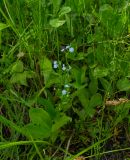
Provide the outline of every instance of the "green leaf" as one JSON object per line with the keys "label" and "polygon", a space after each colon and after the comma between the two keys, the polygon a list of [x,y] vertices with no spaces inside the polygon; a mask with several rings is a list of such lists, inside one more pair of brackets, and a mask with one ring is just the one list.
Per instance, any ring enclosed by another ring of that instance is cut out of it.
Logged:
{"label": "green leaf", "polygon": [[27,124],[24,128],[28,131],[26,132],[30,134],[34,137],[32,138],[46,138],[50,136],[52,128],[52,121],[49,114],[43,109],[41,108],[31,108],[29,111],[29,115],[31,122],[32,123]]}
{"label": "green leaf", "polygon": [[98,93],[96,93],[96,94],[92,96],[89,102],[88,106],[85,110],[87,115],[91,117],[93,117],[93,116],[95,113],[95,107],[102,104],[102,96]]}
{"label": "green leaf", "polygon": [[93,108],[99,105],[102,105],[102,98],[101,94],[97,93],[91,97],[89,104],[89,108]]}
{"label": "green leaf", "polygon": [[60,20],[57,18],[55,19],[50,20],[50,25],[55,28],[57,28],[63,25],[66,21],[64,20]]}
{"label": "green leaf", "polygon": [[8,27],[9,27],[9,25],[2,23],[0,23],[0,31]]}
{"label": "green leaf", "polygon": [[45,138],[49,137],[51,133],[51,128],[50,128],[46,125],[44,124],[46,123],[44,123],[40,125],[36,125],[32,123],[28,124],[23,128],[26,129],[27,134],[30,134],[34,139]]}
{"label": "green leaf", "polygon": [[76,67],[72,68],[72,73],[74,77],[75,81],[74,85],[76,89],[77,88],[78,88],[82,86],[84,82],[85,84],[86,82],[86,74],[85,76],[87,67],[85,66],[84,66],[81,68]]}
{"label": "green leaf", "polygon": [[37,99],[38,104],[43,105],[46,109],[47,113],[50,115],[51,119],[54,119],[56,116],[56,111],[53,104],[52,103],[50,99],[45,99],[41,97],[38,97],[38,101]]}
{"label": "green leaf", "polygon": [[117,84],[117,88],[121,91],[126,91],[130,90],[130,80],[127,79],[127,78],[123,78],[119,80],[118,80]]}
{"label": "green leaf", "polygon": [[106,77],[108,75],[109,71],[107,68],[101,67],[96,67],[94,70],[93,74],[95,78],[99,78]]}
{"label": "green leaf", "polygon": [[19,60],[15,62],[12,68],[11,72],[13,73],[18,72],[16,73],[23,72],[24,69],[23,62]]}
{"label": "green leaf", "polygon": [[[48,88],[54,84],[60,84],[61,83],[62,75],[59,74],[53,71],[54,72],[50,72],[50,75],[49,73],[48,78],[46,82],[46,88]],[[45,76],[45,71],[44,74]],[[47,72],[47,74],[48,74],[48,73]]]}
{"label": "green leaf", "polygon": [[12,83],[17,83],[18,84],[27,86],[27,84],[26,77],[27,79],[25,72],[21,73],[14,73],[11,78],[10,81]]}
{"label": "green leaf", "polygon": [[58,15],[60,16],[58,17],[60,17],[70,12],[71,12],[71,8],[66,6],[64,7],[62,7]]}
{"label": "green leaf", "polygon": [[100,81],[105,91],[106,92],[110,94],[112,94],[112,87],[110,82],[109,82],[104,78],[100,78]]}
{"label": "green leaf", "polygon": [[21,73],[13,73],[13,74],[10,80],[11,83],[17,83],[18,84],[27,86],[27,78],[32,78],[34,76],[34,72],[30,71],[25,71]]}
{"label": "green leaf", "polygon": [[73,22],[72,18],[66,14],[65,16],[68,30],[72,38],[73,36],[74,38],[74,33]]}
{"label": "green leaf", "polygon": [[87,109],[89,104],[89,91],[85,88],[81,89],[77,92],[77,95],[82,105],[85,109]]}
{"label": "green leaf", "polygon": [[55,121],[55,122],[52,127],[52,132],[56,132],[57,131],[66,124],[73,119],[71,119],[71,118],[65,115],[61,115],[63,116],[57,118]]}
{"label": "green leaf", "polygon": [[46,111],[41,108],[31,108],[29,111],[29,116],[32,123],[38,125],[43,125],[47,127],[45,128],[50,127],[52,126],[52,121],[49,115]]}
{"label": "green leaf", "polygon": [[45,85],[46,85],[50,76],[52,72],[52,64],[50,60],[46,57],[45,57],[38,62],[40,63],[41,75],[42,73],[44,77],[44,81]]}

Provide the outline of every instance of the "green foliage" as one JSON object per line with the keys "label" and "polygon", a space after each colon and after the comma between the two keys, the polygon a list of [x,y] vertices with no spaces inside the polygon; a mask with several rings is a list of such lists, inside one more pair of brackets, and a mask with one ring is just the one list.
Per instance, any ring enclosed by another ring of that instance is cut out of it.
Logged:
{"label": "green foliage", "polygon": [[126,78],[121,78],[123,79],[119,79],[117,83],[117,88],[121,91],[128,91],[130,88],[130,81]]}
{"label": "green foliage", "polygon": [[40,108],[33,108],[29,110],[29,114],[30,120],[31,122],[25,126],[25,130],[27,130],[30,134],[30,135],[36,139],[41,138],[45,138],[49,136],[50,136],[52,123],[51,120],[51,119],[48,113],[42,109]]}
{"label": "green foliage", "polygon": [[[56,159],[69,159],[76,158],[83,153],[90,158],[95,156],[95,159],[104,159],[103,156],[109,148],[107,140],[112,135],[111,141],[113,149],[116,148],[127,147],[128,141],[124,139],[124,144],[120,140],[117,145],[117,141],[123,133],[124,137],[129,135],[130,131],[128,127],[130,123],[129,113],[130,73],[130,48],[129,44],[130,32],[130,6],[128,0],[116,0],[112,1],[106,0],[93,1],[89,0],[16,0],[4,0],[0,2],[0,16],[1,20],[0,25],[0,114],[1,129],[0,132],[0,149],[6,149],[0,155],[0,159],[53,159],[56,155]],[[19,145],[26,144],[25,148]],[[124,127],[124,122],[128,125]],[[76,155],[72,157],[71,153]]]}
{"label": "green foliage", "polygon": [[33,138],[37,139],[41,138],[40,139],[46,138],[51,136],[52,141],[55,135],[56,136],[57,136],[60,130],[59,129],[69,122],[70,120],[71,122],[71,118],[65,115],[60,116],[58,113],[57,115],[53,120],[51,117],[48,112],[47,112],[41,108],[31,108],[29,111],[30,123],[28,124],[24,127],[25,131],[27,131],[27,133],[31,135]]}

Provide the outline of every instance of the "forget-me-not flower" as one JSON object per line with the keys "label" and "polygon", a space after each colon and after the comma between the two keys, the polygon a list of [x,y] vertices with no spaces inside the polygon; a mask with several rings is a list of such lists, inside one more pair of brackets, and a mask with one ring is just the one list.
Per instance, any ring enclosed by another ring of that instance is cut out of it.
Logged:
{"label": "forget-me-not flower", "polygon": [[62,89],[62,95],[66,95],[67,93],[68,92],[64,89],[63,91]]}
{"label": "forget-me-not flower", "polygon": [[54,69],[58,68],[58,64],[54,64],[53,67]]}
{"label": "forget-me-not flower", "polygon": [[70,53],[73,53],[74,52],[74,48],[72,47],[70,47],[69,50]]}
{"label": "forget-me-not flower", "polygon": [[58,63],[55,59],[55,61],[53,61],[53,67],[54,69],[58,68]]}

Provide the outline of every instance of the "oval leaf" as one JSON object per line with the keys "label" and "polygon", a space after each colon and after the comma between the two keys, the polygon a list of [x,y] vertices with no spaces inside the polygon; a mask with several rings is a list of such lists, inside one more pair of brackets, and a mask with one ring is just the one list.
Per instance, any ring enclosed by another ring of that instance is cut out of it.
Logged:
{"label": "oval leaf", "polygon": [[59,17],[60,17],[70,12],[71,12],[71,8],[69,7],[65,7],[61,8],[61,9],[59,13]]}
{"label": "oval leaf", "polygon": [[101,94],[97,93],[95,95],[91,97],[89,104],[89,108],[93,108],[97,106],[102,104],[102,98]]}
{"label": "oval leaf", "polygon": [[58,19],[54,19],[50,20],[50,25],[55,28],[57,28],[61,26],[65,23],[65,20],[60,20],[57,18]]}
{"label": "oval leaf", "polygon": [[13,66],[11,72],[13,73],[15,73],[18,72],[16,73],[23,72],[24,69],[23,62],[19,60],[15,62]]}
{"label": "oval leaf", "polygon": [[35,139],[45,138],[49,137],[51,132],[51,128],[48,128],[45,124],[39,125],[35,125],[32,123],[28,124],[23,128],[27,131],[28,135],[29,134]]}
{"label": "oval leaf", "polygon": [[41,125],[46,124],[46,125],[51,127],[52,123],[51,119],[49,115],[46,111],[41,108],[31,108],[29,111],[29,115],[32,123],[37,125]]}

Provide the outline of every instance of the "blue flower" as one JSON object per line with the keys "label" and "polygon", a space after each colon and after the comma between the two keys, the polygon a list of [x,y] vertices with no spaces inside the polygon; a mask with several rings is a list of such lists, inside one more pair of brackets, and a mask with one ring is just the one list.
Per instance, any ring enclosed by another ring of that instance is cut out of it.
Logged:
{"label": "blue flower", "polygon": [[58,68],[58,64],[54,64],[53,67],[54,69]]}
{"label": "blue flower", "polygon": [[55,61],[53,61],[53,67],[54,69],[58,68],[58,63],[55,59]]}
{"label": "blue flower", "polygon": [[70,47],[69,50],[70,53],[73,53],[74,52],[74,48],[72,47]]}
{"label": "blue flower", "polygon": [[68,92],[64,89],[63,91],[62,89],[62,95],[66,95],[67,93]]}

